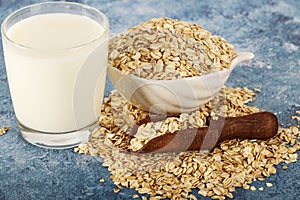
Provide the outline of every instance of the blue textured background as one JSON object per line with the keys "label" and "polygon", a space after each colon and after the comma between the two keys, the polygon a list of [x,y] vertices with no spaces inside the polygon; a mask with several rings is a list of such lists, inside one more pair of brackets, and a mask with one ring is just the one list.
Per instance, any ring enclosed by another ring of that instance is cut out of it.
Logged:
{"label": "blue textured background", "polygon": [[[300,108],[300,0],[271,1],[246,1],[232,0],[226,1],[222,0],[218,1],[156,0],[147,1],[137,0],[101,0],[97,1],[87,0],[78,0],[78,1],[98,8],[108,16],[111,24],[111,36],[124,31],[130,27],[154,17],[166,16],[196,23],[215,34],[223,36],[240,51],[252,51],[256,56],[253,61],[237,67],[228,81],[228,85],[233,87],[242,86],[262,89],[256,98],[254,104],[263,109],[278,113],[279,122],[286,126],[292,124],[297,125],[296,121],[290,118]],[[71,150],[50,150],[38,148],[25,142],[19,133],[11,102],[3,58],[2,45],[0,43],[0,126],[8,125],[12,129],[5,135],[0,137],[0,200],[31,199],[128,199],[136,192],[130,189],[122,189],[117,195],[112,191],[115,187],[109,178],[109,171],[101,165],[101,159],[75,153]],[[288,169],[284,171],[279,164],[277,174],[267,178],[267,182],[272,182],[274,186],[263,191],[254,191],[239,189],[234,193],[235,199],[300,199],[300,162],[288,164]],[[0,22],[11,12],[23,6],[42,1],[32,0],[0,0]],[[111,84],[107,83],[106,96],[112,88]],[[264,185],[258,181],[253,185],[259,187]],[[98,181],[102,178],[106,179],[103,184]]]}

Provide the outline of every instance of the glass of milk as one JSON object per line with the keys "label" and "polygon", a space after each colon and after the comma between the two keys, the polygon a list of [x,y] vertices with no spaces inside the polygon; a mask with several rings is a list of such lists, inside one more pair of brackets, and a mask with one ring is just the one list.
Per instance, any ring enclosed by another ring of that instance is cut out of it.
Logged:
{"label": "glass of milk", "polygon": [[47,148],[68,148],[73,147],[87,140],[91,131],[98,125],[98,118],[103,97],[106,75],[109,32],[109,23],[107,17],[97,9],[81,4],[66,2],[47,2],[32,5],[20,9],[9,15],[3,22],[1,27],[4,55],[9,86],[15,113],[18,121],[20,130],[24,139],[35,145]]}

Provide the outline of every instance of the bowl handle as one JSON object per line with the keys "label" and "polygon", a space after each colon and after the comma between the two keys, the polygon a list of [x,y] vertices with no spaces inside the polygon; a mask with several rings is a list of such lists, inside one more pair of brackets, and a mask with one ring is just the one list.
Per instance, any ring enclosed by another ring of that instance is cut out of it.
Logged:
{"label": "bowl handle", "polygon": [[237,55],[237,57],[233,59],[231,65],[231,69],[233,69],[239,64],[242,62],[250,60],[254,58],[254,54],[250,52],[238,52]]}

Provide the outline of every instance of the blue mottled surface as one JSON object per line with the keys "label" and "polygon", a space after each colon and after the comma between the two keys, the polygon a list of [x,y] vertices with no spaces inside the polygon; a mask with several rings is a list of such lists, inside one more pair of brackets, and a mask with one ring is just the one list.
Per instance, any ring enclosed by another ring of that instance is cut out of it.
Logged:
{"label": "blue mottled surface", "polygon": [[[263,109],[278,113],[279,122],[285,125],[296,124],[298,123],[290,118],[300,108],[300,0],[271,1],[246,1],[232,0],[226,1],[222,0],[218,1],[154,0],[149,1],[137,0],[132,1],[128,0],[101,0],[97,1],[89,0],[77,0],[81,2],[96,7],[105,13],[110,19],[112,36],[118,33],[126,31],[127,28],[154,17],[166,16],[196,23],[216,34],[223,36],[240,51],[244,50],[253,52],[256,56],[254,60],[236,68],[229,80],[227,85],[262,89],[253,103]],[[0,43],[0,126],[8,125],[12,129],[5,135],[0,137],[0,200],[31,199],[128,199],[136,192],[130,189],[122,189],[117,195],[112,191],[115,187],[109,178],[109,171],[101,165],[101,159],[75,153],[71,150],[50,150],[38,148],[27,143],[23,140],[19,133],[11,102],[3,58],[2,45]],[[263,191],[247,191],[240,188],[234,193],[235,199],[274,199],[278,200],[285,199],[300,199],[300,162],[288,164],[288,169],[283,171],[280,164],[277,168],[277,174],[267,178],[267,182],[272,182],[274,186]],[[11,12],[20,7],[42,1],[32,0],[24,1],[12,0],[0,0],[0,22]],[[113,87],[108,83],[106,89],[106,96]],[[252,185],[259,187],[263,184],[258,181]],[[105,179],[105,183],[98,183],[101,178]]]}

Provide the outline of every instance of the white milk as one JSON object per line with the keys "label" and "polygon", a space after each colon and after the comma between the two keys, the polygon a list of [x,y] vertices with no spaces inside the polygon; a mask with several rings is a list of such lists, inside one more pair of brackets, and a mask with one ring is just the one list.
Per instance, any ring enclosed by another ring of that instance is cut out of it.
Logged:
{"label": "white milk", "polygon": [[6,66],[11,94],[16,115],[19,122],[25,126],[32,129],[45,132],[62,132],[73,131],[84,127],[96,121],[100,108],[104,90],[107,60],[107,47],[108,33],[103,35],[104,29],[99,23],[85,16],[70,14],[55,13],[53,14],[43,14],[27,18],[15,24],[9,29],[7,35],[15,43],[26,47],[24,48],[17,47],[6,41],[4,43],[4,49]]}

